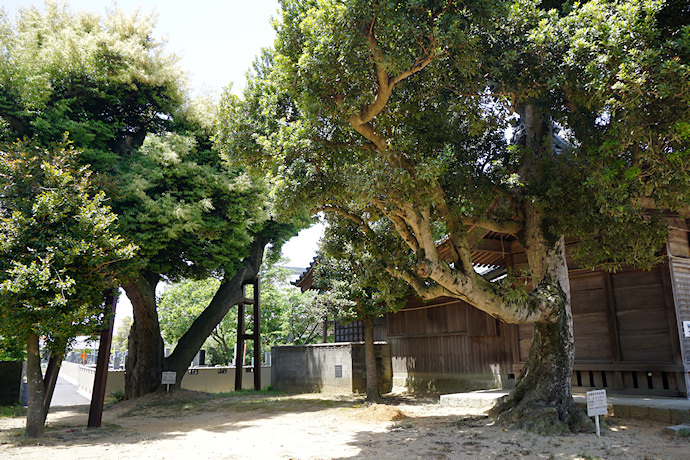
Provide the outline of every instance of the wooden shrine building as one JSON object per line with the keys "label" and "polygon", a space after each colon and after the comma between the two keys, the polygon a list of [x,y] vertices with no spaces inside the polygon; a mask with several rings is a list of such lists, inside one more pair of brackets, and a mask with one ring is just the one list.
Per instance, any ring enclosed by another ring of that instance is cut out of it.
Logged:
{"label": "wooden shrine building", "polygon": [[[646,395],[687,396],[690,385],[690,247],[686,222],[681,219],[669,219],[669,241],[664,249],[665,261],[649,271],[630,269],[611,273],[598,269],[581,269],[568,257],[574,328],[575,358],[573,385],[574,389],[606,388],[609,392]],[[532,326],[503,323],[458,299],[440,298],[427,302],[412,298],[402,310],[378,320],[374,339],[390,343],[394,385],[406,387],[411,390],[456,391],[510,387],[526,361],[532,336]],[[511,236],[489,233],[473,247],[473,261],[481,268],[494,275],[526,263],[525,249]],[[348,325],[336,324],[335,341],[359,341],[363,339],[361,322]],[[295,284],[303,289],[311,287],[311,266]],[[565,246],[568,254],[576,242],[572,241]]]}

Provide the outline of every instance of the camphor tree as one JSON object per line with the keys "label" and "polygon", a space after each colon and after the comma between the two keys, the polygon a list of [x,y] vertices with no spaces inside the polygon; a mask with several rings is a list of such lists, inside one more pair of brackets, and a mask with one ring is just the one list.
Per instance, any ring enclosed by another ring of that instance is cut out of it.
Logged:
{"label": "camphor tree", "polygon": [[[85,12],[73,13],[65,6],[47,0],[43,12],[34,7],[20,10],[13,24],[3,13],[0,22],[0,139],[10,141],[27,136],[45,146],[62,139],[64,133],[81,151],[78,162],[91,165],[119,217],[117,231],[140,247],[136,268],[120,280],[134,307],[134,324],[130,335],[125,397],[132,398],[158,389],[162,370],[177,370],[178,382],[197,350],[231,306],[241,299],[241,283],[256,275],[265,244],[292,235],[294,228],[277,223],[263,186],[221,160],[210,148],[214,108],[186,100],[184,76],[176,65],[176,57],[166,53],[162,42],[153,36],[153,17],[113,10],[104,18]],[[177,353],[164,360],[155,302],[155,288],[160,279],[203,278],[212,274],[224,280],[210,309],[201,316]]]}
{"label": "camphor tree", "polygon": [[[291,236],[294,230],[290,224],[283,225],[271,220],[273,214],[263,186],[225,163],[213,151],[207,150],[193,137],[174,134],[148,137],[138,152],[139,156],[127,165],[115,207],[121,216],[120,230],[141,247],[142,265],[136,275],[122,279],[122,285],[133,304],[134,322],[130,335],[125,397],[132,398],[156,390],[160,385],[161,371],[168,370],[177,372],[178,386],[194,356],[232,306],[244,299],[242,285],[257,275],[265,247],[269,242],[279,246],[281,239]],[[162,278],[172,282],[184,279],[204,279],[212,275],[221,280],[210,303],[179,339],[173,352],[168,358],[163,358],[163,343],[157,314],[156,287]]]}
{"label": "camphor tree", "polygon": [[62,357],[69,342],[77,336],[97,334],[111,319],[105,304],[105,292],[117,286],[116,278],[134,255],[135,246],[126,243],[113,229],[116,217],[107,206],[104,194],[95,188],[88,168],[77,165],[77,152],[69,146],[48,150],[23,142],[0,147],[0,336],[25,342],[27,362],[28,402],[26,434],[33,438],[42,434],[52,394],[46,395],[40,361],[39,339],[54,356]]}
{"label": "camphor tree", "polygon": [[[257,61],[242,104],[224,101],[225,130],[220,135],[228,155],[242,157],[248,164],[283,176],[283,196],[295,206],[333,212],[352,220],[373,243],[368,247],[390,274],[409,283],[422,298],[457,297],[505,322],[534,324],[534,335],[528,361],[512,393],[494,409],[493,416],[531,429],[556,432],[591,428],[591,422],[573,402],[571,388],[574,349],[564,235],[575,235],[598,250],[591,253],[615,268],[623,263],[652,264],[666,235],[661,210],[688,206],[688,27],[672,20],[665,33],[660,23],[667,11],[662,3],[592,1],[586,3],[515,1],[338,1],[284,0],[274,52],[267,52]],[[474,271],[471,248],[487,231],[514,235],[527,252],[526,282],[489,282]],[[436,244],[442,236],[447,241],[449,256],[443,259]],[[505,140],[511,128],[514,142]]]}
{"label": "camphor tree", "polygon": [[378,373],[374,345],[374,320],[388,312],[395,312],[404,306],[408,296],[412,294],[408,285],[401,280],[392,277],[386,271],[379,258],[373,256],[367,249],[371,242],[366,240],[369,235],[361,232],[359,226],[351,221],[337,215],[329,217],[329,224],[319,246],[319,260],[315,266],[313,287],[319,291],[317,301],[339,321],[345,323],[362,319],[364,326],[364,341],[367,401],[381,402]]}

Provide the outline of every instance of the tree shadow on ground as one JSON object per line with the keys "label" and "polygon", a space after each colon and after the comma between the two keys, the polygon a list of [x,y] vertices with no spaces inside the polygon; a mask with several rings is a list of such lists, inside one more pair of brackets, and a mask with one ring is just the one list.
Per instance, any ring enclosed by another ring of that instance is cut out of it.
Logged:
{"label": "tree shadow on ground", "polygon": [[660,429],[664,425],[644,426],[651,422],[615,419],[611,419],[609,427],[603,430],[601,438],[589,433],[578,433],[558,435],[543,435],[495,424],[485,415],[458,415],[409,416],[396,420],[384,431],[358,431],[348,445],[358,450],[357,454],[334,457],[334,460],[362,460],[375,458],[379,460],[409,458],[426,459],[470,459],[481,458],[504,459],[522,458],[567,459],[592,458],[661,458],[686,459],[689,443],[685,440],[664,436]]}
{"label": "tree shadow on ground", "polygon": [[[358,407],[364,403],[363,396],[313,395],[294,395],[282,393],[254,394],[245,392],[221,394],[213,394],[184,390],[168,393],[155,393],[133,400],[107,405],[103,413],[102,427],[87,429],[89,406],[65,406],[50,409],[44,436],[36,439],[22,437],[23,428],[13,428],[0,432],[0,443],[11,447],[34,446],[74,446],[97,445],[107,441],[108,437],[116,434],[119,438],[118,443],[126,444],[169,439],[184,435],[186,431],[201,430],[218,433],[224,433],[244,429],[254,421],[263,420],[287,414],[304,414],[336,408]],[[209,413],[228,415],[227,419],[220,423],[216,420],[210,420],[205,416]],[[178,425],[179,419],[184,419],[184,431],[170,427]],[[146,427],[132,428],[137,424],[142,425]]]}

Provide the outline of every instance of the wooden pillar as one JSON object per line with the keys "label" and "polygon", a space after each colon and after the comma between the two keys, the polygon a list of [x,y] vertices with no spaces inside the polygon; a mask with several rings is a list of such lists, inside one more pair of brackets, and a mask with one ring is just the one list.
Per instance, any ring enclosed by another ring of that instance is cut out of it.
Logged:
{"label": "wooden pillar", "polygon": [[117,299],[117,295],[111,294],[106,297],[106,314],[112,314],[108,327],[101,332],[98,356],[90,407],[89,416],[87,424],[87,428],[97,428],[101,426],[103,408],[106,388],[108,369],[114,324],[114,317],[116,309]]}
{"label": "wooden pillar", "polygon": [[244,336],[245,328],[244,319],[245,289],[243,284],[242,289],[242,300],[238,305],[238,318],[235,360],[236,373],[235,380],[235,391],[238,391],[242,389],[242,385],[244,352]]}
{"label": "wooden pillar", "polygon": [[260,302],[259,291],[260,287],[259,278],[258,276],[254,279],[253,286],[253,329],[254,353],[254,389],[257,391],[261,390],[261,357],[260,334]]}
{"label": "wooden pillar", "polygon": [[[242,390],[242,365],[244,361],[245,340],[252,340],[254,344],[254,387],[257,391],[261,389],[261,361],[260,326],[260,301],[259,280],[258,275],[255,279],[244,284],[253,284],[253,299],[246,299],[244,292],[244,285],[242,294],[243,300],[238,306],[238,316],[236,366],[235,391]],[[245,304],[250,304],[253,306],[252,310],[253,322],[251,334],[245,334]],[[239,360],[240,353],[242,353],[242,361]]]}
{"label": "wooden pillar", "polygon": [[57,355],[51,355],[44,377],[44,415],[48,413],[58,376],[61,363],[64,353]]}
{"label": "wooden pillar", "polygon": [[670,274],[673,290],[673,296],[676,322],[675,327],[675,331],[678,337],[680,355],[679,357],[684,367],[684,372],[678,383],[679,390],[690,400],[690,337],[686,337],[684,325],[683,322],[690,322],[690,259],[678,257],[669,256],[669,264]]}

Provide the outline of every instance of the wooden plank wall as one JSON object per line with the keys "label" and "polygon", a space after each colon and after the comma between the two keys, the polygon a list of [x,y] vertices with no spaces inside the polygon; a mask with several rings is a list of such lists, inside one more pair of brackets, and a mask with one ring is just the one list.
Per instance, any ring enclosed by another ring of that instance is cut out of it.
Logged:
{"label": "wooden plank wall", "polygon": [[430,305],[407,308],[397,313],[387,315],[387,340],[390,344],[394,373],[483,374],[512,374],[513,354],[513,345],[516,339],[516,327],[498,321],[494,318],[459,300],[443,298],[437,299]]}
{"label": "wooden plank wall", "polygon": [[[662,267],[657,267],[650,271],[632,270],[611,274],[603,271],[571,273],[570,280],[576,354],[576,363],[628,363],[671,364],[676,362],[673,349],[670,325],[673,320],[673,305],[667,297]],[[531,325],[523,325],[519,328],[520,362],[526,361],[532,331]]]}
{"label": "wooden plank wall", "polygon": [[[659,394],[676,395],[685,391],[680,372],[680,355],[677,337],[674,306],[668,273],[664,266],[659,266],[650,271],[628,270],[611,273],[600,271],[573,271],[570,276],[575,347],[575,361],[573,383],[574,387],[606,387],[644,394]],[[532,332],[531,325],[521,325],[518,330],[519,363],[524,363],[527,359]]]}

